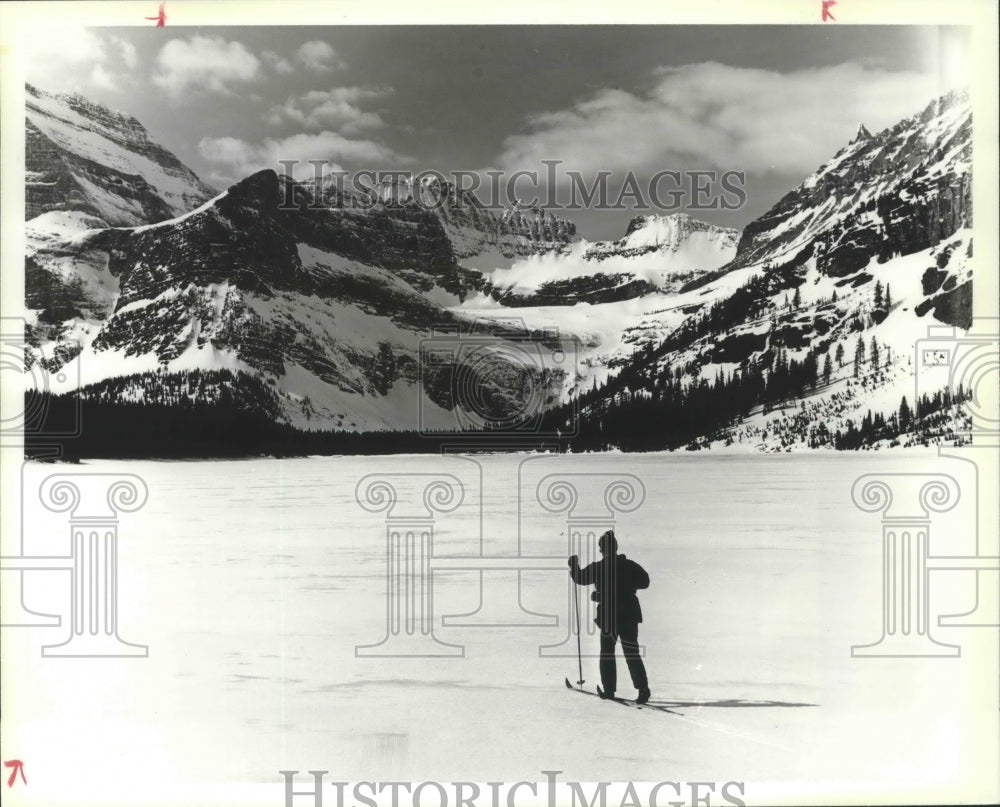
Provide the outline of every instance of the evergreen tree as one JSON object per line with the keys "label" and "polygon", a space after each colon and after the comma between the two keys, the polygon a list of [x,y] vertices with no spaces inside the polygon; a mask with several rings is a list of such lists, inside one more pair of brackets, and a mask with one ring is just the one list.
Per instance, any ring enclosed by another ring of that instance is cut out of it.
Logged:
{"label": "evergreen tree", "polygon": [[879,351],[875,336],[873,335],[871,342],[870,354],[873,371],[877,372],[880,368],[879,359]]}
{"label": "evergreen tree", "polygon": [[836,289],[835,289],[832,296],[831,301],[834,303],[838,302],[838,295]]}
{"label": "evergreen tree", "polygon": [[817,384],[819,373],[819,367],[816,355],[809,351],[803,363],[803,369],[804,381],[808,383],[811,389],[815,389]]}
{"label": "evergreen tree", "polygon": [[863,338],[860,334],[857,341],[854,358],[854,377],[856,378],[860,376],[861,366],[865,359],[865,347]]}
{"label": "evergreen tree", "polygon": [[843,367],[844,361],[844,351],[843,344],[838,342],[835,354],[835,358],[838,364],[838,367]]}
{"label": "evergreen tree", "polygon": [[885,290],[885,297],[884,306],[886,311],[890,310],[892,303],[890,290],[890,286],[887,282]]}
{"label": "evergreen tree", "polygon": [[874,296],[874,306],[876,310],[882,309],[883,303],[883,288],[880,281],[876,281]]}
{"label": "evergreen tree", "polygon": [[832,364],[829,352],[827,353],[825,359],[823,367],[823,375],[824,383],[829,384],[832,371]]}
{"label": "evergreen tree", "polygon": [[908,431],[912,422],[912,413],[908,404],[905,396],[903,396],[899,408],[898,417],[899,429],[901,433]]}
{"label": "evergreen tree", "polygon": [[798,287],[796,287],[792,302],[794,310],[798,310],[801,306],[801,296],[800,291]]}

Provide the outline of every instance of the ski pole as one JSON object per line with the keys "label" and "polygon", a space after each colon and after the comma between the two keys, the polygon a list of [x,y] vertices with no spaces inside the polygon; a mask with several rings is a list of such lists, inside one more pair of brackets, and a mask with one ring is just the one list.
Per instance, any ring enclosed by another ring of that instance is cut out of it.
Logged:
{"label": "ski pole", "polygon": [[576,585],[574,583],[574,599],[576,622],[576,631],[578,651],[579,681],[577,682],[581,687],[585,683],[582,674],[582,656],[580,632],[580,620],[579,599]]}

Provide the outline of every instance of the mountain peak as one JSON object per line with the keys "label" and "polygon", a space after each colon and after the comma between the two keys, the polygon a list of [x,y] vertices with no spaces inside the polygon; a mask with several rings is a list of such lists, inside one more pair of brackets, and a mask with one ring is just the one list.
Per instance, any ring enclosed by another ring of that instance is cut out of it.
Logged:
{"label": "mountain peak", "polygon": [[536,204],[528,204],[516,199],[513,204],[504,209],[500,217],[500,226],[501,232],[526,239],[530,243],[556,246],[571,242],[576,234],[576,225],[566,218],[556,216],[547,209]]}
{"label": "mountain peak", "polygon": [[694,220],[687,213],[674,213],[665,215],[651,214],[644,214],[638,215],[632,218],[629,223],[626,230],[626,237],[634,232],[648,227],[669,228],[682,228]]}
{"label": "mountain peak", "polygon": [[101,218],[111,226],[137,226],[170,219],[189,211],[216,195],[217,191],[203,182],[172,153],[151,139],[147,131],[137,119],[75,94],[52,93],[28,84],[26,88],[25,117],[26,219],[51,211],[75,211]]}
{"label": "mountain peak", "polygon": [[859,125],[855,137],[849,142],[852,144],[873,139],[873,135],[868,130],[863,123],[859,123]]}
{"label": "mountain peak", "polygon": [[[735,265],[741,267],[782,255],[786,261],[813,248],[812,243],[823,240],[821,266],[843,274],[863,268],[872,257],[913,253],[917,244],[935,245],[943,232],[955,232],[971,214],[971,107],[962,93],[953,93],[931,100],[922,110],[873,136],[862,123],[855,138],[762,217],[745,227]],[[926,217],[919,226],[914,224],[918,205]],[[894,222],[905,220],[914,226],[896,228]],[[954,185],[956,189],[945,194],[940,189]]]}
{"label": "mountain peak", "polygon": [[703,232],[720,236],[724,240],[738,237],[738,231],[713,225],[696,219],[685,213],[675,213],[664,215],[649,214],[636,216],[631,219],[622,242],[632,247],[677,246],[695,232]]}

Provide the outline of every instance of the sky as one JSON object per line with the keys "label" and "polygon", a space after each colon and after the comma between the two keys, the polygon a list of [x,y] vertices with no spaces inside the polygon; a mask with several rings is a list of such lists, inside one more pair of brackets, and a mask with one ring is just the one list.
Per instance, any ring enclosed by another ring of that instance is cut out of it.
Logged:
{"label": "sky", "polygon": [[[283,170],[277,160],[324,160],[335,169],[471,171],[546,171],[544,160],[559,160],[591,186],[601,171],[608,172],[611,202],[629,171],[636,177],[644,202],[649,202],[648,181],[659,171],[743,172],[746,202],[737,207],[713,185],[712,198],[725,198],[735,209],[688,210],[699,219],[739,228],[761,215],[853,138],[860,122],[874,133],[923,108],[933,97],[970,81],[963,56],[968,50],[967,30],[955,27],[851,26],[423,26],[91,28],[39,38],[27,60],[27,79],[44,90],[77,92],[137,118],[156,140],[209,183],[221,189],[262,167]],[[663,210],[640,209],[634,196],[617,209],[556,212],[575,221],[581,234],[592,239],[621,237],[632,215]],[[524,179],[514,189],[526,201],[535,194],[535,189]],[[670,178],[659,186],[662,201],[675,186]],[[567,199],[565,177],[559,173],[560,201]]]}

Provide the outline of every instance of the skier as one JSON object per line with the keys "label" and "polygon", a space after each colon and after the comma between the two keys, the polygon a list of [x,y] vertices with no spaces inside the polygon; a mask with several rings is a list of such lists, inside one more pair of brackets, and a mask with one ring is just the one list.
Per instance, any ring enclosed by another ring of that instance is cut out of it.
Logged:
{"label": "skier", "polygon": [[617,553],[618,545],[613,530],[608,530],[599,538],[598,546],[603,558],[581,569],[577,555],[568,558],[572,581],[579,585],[595,585],[595,591],[590,597],[598,603],[596,623],[601,629],[599,665],[604,698],[615,698],[617,674],[615,648],[619,637],[634,687],[638,690],[637,704],[649,702],[650,694],[647,676],[638,645],[638,625],[643,619],[636,591],[649,587],[649,575],[639,564]]}

